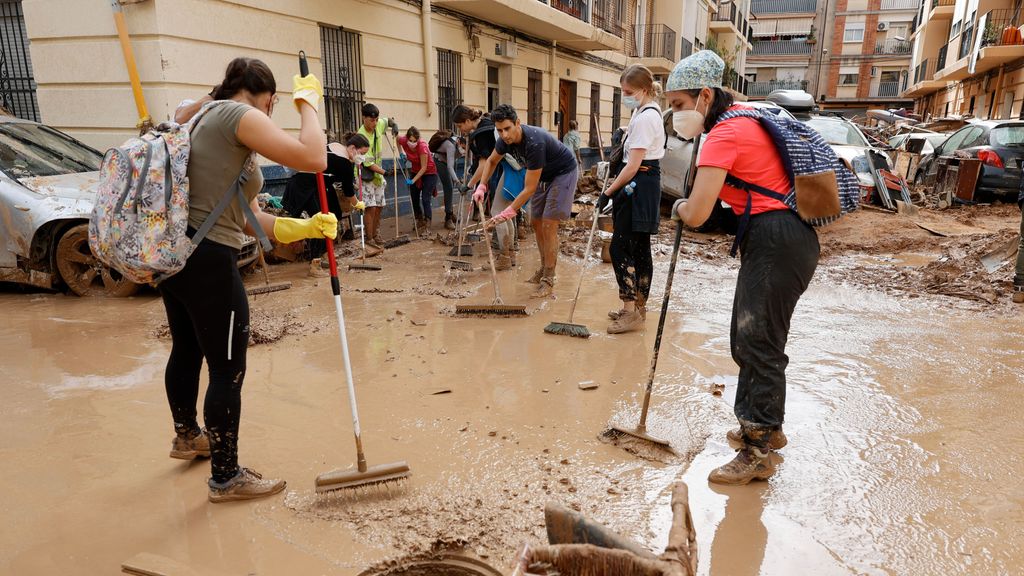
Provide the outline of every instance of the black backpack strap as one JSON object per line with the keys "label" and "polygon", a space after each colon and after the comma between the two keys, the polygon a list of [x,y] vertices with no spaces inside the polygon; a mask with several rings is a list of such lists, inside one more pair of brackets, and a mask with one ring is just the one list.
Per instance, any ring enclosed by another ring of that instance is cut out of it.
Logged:
{"label": "black backpack strap", "polygon": [[197,246],[206,236],[233,200],[237,198],[246,219],[256,232],[259,241],[266,252],[273,251],[273,245],[260,225],[251,207],[245,198],[244,187],[248,179],[244,166],[239,176],[208,216],[192,238],[193,245]]}
{"label": "black backpack strap", "polygon": [[736,236],[730,250],[730,256],[735,257],[746,231],[751,216],[752,206],[752,197],[755,192],[775,199],[781,202],[785,201],[785,195],[756,184],[750,183],[746,181],[727,173],[726,178],[726,183],[735,188],[743,190],[747,192],[747,197],[745,209],[739,220]]}

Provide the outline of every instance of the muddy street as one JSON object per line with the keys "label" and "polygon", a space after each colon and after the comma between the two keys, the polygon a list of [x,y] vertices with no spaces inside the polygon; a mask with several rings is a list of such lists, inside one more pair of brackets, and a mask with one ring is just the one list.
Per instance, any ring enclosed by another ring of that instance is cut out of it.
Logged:
{"label": "muddy street", "polygon": [[[1015,416],[1024,408],[1024,329],[1018,311],[949,295],[893,290],[897,282],[851,281],[858,266],[877,266],[879,249],[867,264],[848,253],[824,261],[792,322],[784,462],[770,482],[729,488],[708,485],[707,473],[733,456],[724,435],[732,426],[736,368],[729,355],[729,320],[737,262],[700,257],[718,249],[717,239],[688,235],[675,280],[650,419],[650,433],[670,440],[680,457],[648,461],[597,439],[609,423],[635,424],[657,323],[653,312],[643,333],[608,336],[606,312],[618,303],[610,265],[593,265],[574,319],[595,334],[588,340],[543,334],[544,325],[567,316],[580,260],[563,256],[554,300],[529,300],[535,255],[532,240],[524,241],[519,268],[500,274],[505,303],[527,305],[529,318],[459,318],[452,314],[457,303],[490,303],[492,293],[485,272],[447,277],[441,264],[448,247],[420,240],[375,259],[382,272],[344,273],[341,280],[368,463],[408,460],[413,476],[404,486],[328,497],[313,494],[316,475],[355,463],[329,280],[308,277],[305,264],[274,265],[271,281],[292,281],[292,289],[251,297],[255,344],[249,348],[239,448],[240,463],[289,481],[284,495],[256,502],[213,505],[207,502],[208,461],[183,462],[166,457],[173,430],[162,385],[169,346],[162,303],[152,292],[121,300],[86,299],[43,293],[0,292],[0,348],[4,370],[0,506],[7,520],[0,529],[0,572],[14,574],[112,574],[137,553],[157,555],[201,574],[355,574],[389,559],[449,546],[464,546],[506,574],[521,543],[545,541],[543,504],[557,500],[660,553],[668,538],[672,482],[687,481],[697,531],[700,574],[1013,574],[1024,562],[1023,443]],[[671,238],[661,235],[651,300],[661,302]],[[942,257],[932,242],[933,256],[897,266],[906,274]],[[906,251],[927,252],[922,242]]]}

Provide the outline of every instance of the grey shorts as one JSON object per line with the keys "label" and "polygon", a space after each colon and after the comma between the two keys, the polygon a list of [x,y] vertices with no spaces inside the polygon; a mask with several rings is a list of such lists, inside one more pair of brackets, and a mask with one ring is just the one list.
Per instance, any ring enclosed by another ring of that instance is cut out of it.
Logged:
{"label": "grey shorts", "polygon": [[556,177],[550,182],[542,182],[538,185],[538,189],[530,199],[532,219],[565,220],[570,217],[579,175],[579,169],[575,168],[570,172]]}

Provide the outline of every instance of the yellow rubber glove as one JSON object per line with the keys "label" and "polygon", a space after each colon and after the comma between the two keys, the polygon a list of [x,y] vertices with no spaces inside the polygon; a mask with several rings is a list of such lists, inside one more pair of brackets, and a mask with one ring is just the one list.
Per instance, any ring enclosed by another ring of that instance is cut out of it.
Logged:
{"label": "yellow rubber glove", "polygon": [[365,203],[363,201],[359,201],[355,204],[354,208],[359,211],[364,211],[366,207]]}
{"label": "yellow rubber glove", "polygon": [[323,88],[319,79],[312,74],[302,77],[296,74],[293,78],[293,100],[297,110],[300,105],[300,101],[304,101],[310,105],[313,109],[318,111],[319,104],[323,96]]}
{"label": "yellow rubber glove", "polygon": [[278,217],[275,221],[273,230],[275,239],[282,243],[290,243],[304,239],[329,238],[334,239],[337,235],[338,220],[333,213],[319,213],[307,219],[302,219]]}

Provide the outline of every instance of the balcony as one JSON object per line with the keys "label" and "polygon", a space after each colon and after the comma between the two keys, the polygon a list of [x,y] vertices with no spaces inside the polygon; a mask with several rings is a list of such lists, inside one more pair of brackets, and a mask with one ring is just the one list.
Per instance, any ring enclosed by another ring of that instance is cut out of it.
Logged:
{"label": "balcony", "polygon": [[752,0],[751,5],[751,13],[756,15],[773,14],[815,13],[817,9],[817,0]]}
{"label": "balcony", "polygon": [[883,55],[910,55],[912,47],[911,43],[905,40],[900,40],[891,39],[876,43],[874,54]]}
{"label": "balcony", "polygon": [[928,17],[928,21],[935,20],[952,20],[955,10],[956,0],[932,0],[931,7]]}
{"label": "balcony", "polygon": [[945,82],[935,79],[934,75],[940,61],[936,59],[925,59],[914,69],[913,82],[900,96],[904,98],[914,98],[930,94],[945,86]]}
{"label": "balcony", "polygon": [[679,58],[682,59],[687,57],[691,55],[694,51],[694,47],[692,42],[686,38],[682,38]]}
{"label": "balcony", "polygon": [[1017,40],[1017,36],[1012,30],[1019,28],[1022,19],[1018,14],[1015,18],[1013,10],[1002,9],[988,11],[984,29],[980,29],[980,21],[976,25],[979,29],[977,33],[982,34],[981,45],[976,65],[975,74],[981,73],[1020,58],[1024,56],[1024,46]]}
{"label": "balcony", "polygon": [[898,82],[882,82],[872,89],[870,96],[874,98],[897,98],[900,92],[899,87],[900,83]]}
{"label": "balcony", "polygon": [[747,82],[745,94],[751,97],[765,97],[775,90],[802,90],[806,92],[809,85],[808,80],[770,80],[768,81],[759,81]]}
{"label": "balcony", "polygon": [[891,11],[895,10],[908,11],[917,11],[920,6],[920,0],[882,0],[881,3],[880,9],[884,11]]}
{"label": "balcony", "polygon": [[628,45],[628,55],[633,58],[638,58],[640,63],[647,67],[655,74],[669,74],[676,63],[675,51],[676,39],[676,32],[665,24],[636,25],[630,35]]}
{"label": "balcony", "polygon": [[625,32],[621,24],[625,19],[620,0],[434,0],[434,4],[495,24],[512,29],[528,31],[533,36],[547,40],[557,41],[559,45],[579,51],[600,50],[623,51]]}
{"label": "balcony", "polygon": [[712,31],[721,32],[730,32],[736,36],[746,41],[748,37],[750,29],[749,23],[742,11],[738,9],[736,4],[732,3],[725,6],[720,6],[718,12],[713,15],[709,23],[709,27]]}
{"label": "balcony", "polygon": [[812,45],[803,40],[777,40],[767,41],[759,40],[754,43],[751,55],[760,56],[794,56],[809,55],[812,50]]}

